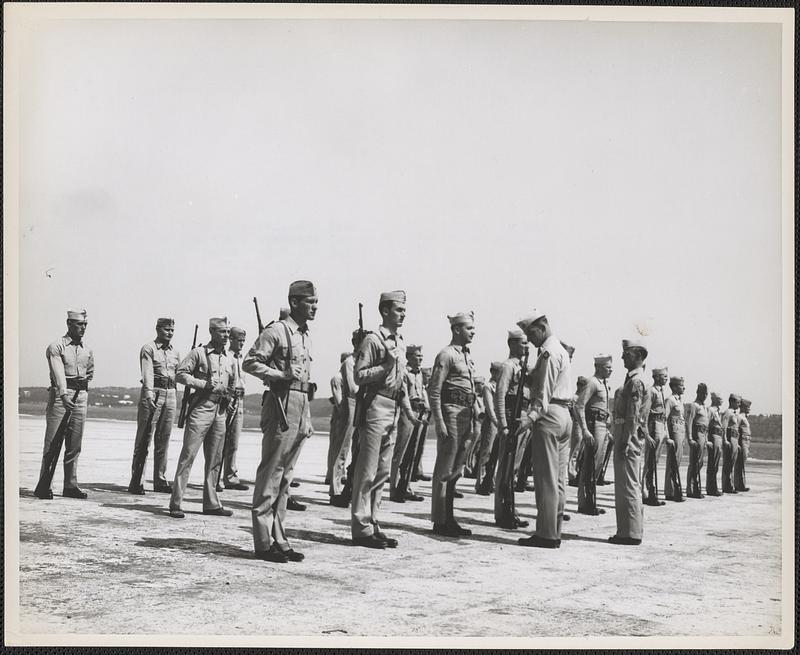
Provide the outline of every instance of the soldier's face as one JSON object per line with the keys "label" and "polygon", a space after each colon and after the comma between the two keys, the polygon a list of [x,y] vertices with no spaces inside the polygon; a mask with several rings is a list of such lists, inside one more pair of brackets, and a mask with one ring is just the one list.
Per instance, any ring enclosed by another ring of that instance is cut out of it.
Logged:
{"label": "soldier's face", "polygon": [[516,357],[522,357],[524,353],[525,347],[527,343],[527,339],[512,339],[508,341],[509,349],[512,355]]}
{"label": "soldier's face", "polygon": [[535,323],[529,327],[527,331],[528,339],[538,348],[543,344],[546,337],[546,326],[541,323]]}
{"label": "soldier's face", "polygon": [[667,377],[665,374],[661,373],[656,373],[658,374],[654,374],[654,380],[656,385],[659,386],[663,386],[667,381]]}
{"label": "soldier's face", "polygon": [[213,327],[209,329],[212,346],[218,347],[225,346],[229,340],[230,331],[229,327]]}
{"label": "soldier's face", "polygon": [[388,327],[398,328],[402,326],[404,322],[406,311],[406,306],[404,303],[392,302],[391,306],[384,309],[383,313],[384,319]]}
{"label": "soldier's face", "polygon": [[293,298],[289,301],[292,305],[293,313],[302,321],[307,321],[314,320],[317,311],[318,297],[314,296],[304,297]]}
{"label": "soldier's face", "polygon": [[174,326],[161,326],[156,328],[157,336],[158,340],[163,343],[169,343],[173,337],[174,333]]}
{"label": "soldier's face", "polygon": [[707,397],[707,391],[702,390],[698,390],[697,393],[697,399],[700,404],[704,403]]}
{"label": "soldier's face", "polygon": [[748,415],[750,412],[750,406],[746,405],[741,405],[740,410],[742,414]]}
{"label": "soldier's face", "polygon": [[712,407],[720,407],[722,403],[722,399],[720,397],[714,396],[712,395],[711,403]]}
{"label": "soldier's face", "polygon": [[475,332],[475,327],[473,321],[469,321],[456,326],[455,330],[456,334],[460,335],[461,342],[466,345],[472,342],[474,338]]}
{"label": "soldier's face", "polygon": [[606,363],[596,367],[596,373],[598,378],[602,379],[606,379],[611,376],[612,370],[612,366],[610,363]]}
{"label": "soldier's face", "polygon": [[230,349],[235,353],[241,352],[244,346],[246,338],[246,335],[237,334],[230,337]]}
{"label": "soldier's face", "polygon": [[636,364],[635,362],[636,358],[632,350],[628,349],[624,349],[622,353],[622,358],[623,364],[626,370],[630,371],[636,369]]}
{"label": "soldier's face", "polygon": [[737,399],[731,398],[729,401],[730,408],[734,409],[738,409],[740,406],[740,401]]}
{"label": "soldier's face", "polygon": [[685,383],[682,382],[676,385],[676,389],[678,394],[681,395],[685,392]]}
{"label": "soldier's face", "polygon": [[414,352],[408,356],[408,364],[413,368],[420,368],[423,358],[422,354],[418,352]]}
{"label": "soldier's face", "polygon": [[88,323],[87,321],[67,321],[68,334],[72,339],[79,340],[84,336]]}

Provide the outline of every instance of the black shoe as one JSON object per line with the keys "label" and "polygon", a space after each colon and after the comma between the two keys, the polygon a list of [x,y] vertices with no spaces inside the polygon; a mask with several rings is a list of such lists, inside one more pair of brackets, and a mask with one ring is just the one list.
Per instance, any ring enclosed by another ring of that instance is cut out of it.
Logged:
{"label": "black shoe", "polygon": [[390,494],[390,501],[400,503],[405,503],[405,497],[395,492]]}
{"label": "black shoe", "polygon": [[604,486],[608,485],[613,484],[613,481],[599,480],[597,481],[596,482],[596,486]]}
{"label": "black shoe", "polygon": [[184,512],[180,509],[174,509],[170,508],[169,513],[170,517],[183,519],[185,516]]}
{"label": "black shoe", "polygon": [[462,536],[460,530],[451,524],[443,524],[433,523],[433,533],[441,536],[452,537],[458,538]]}
{"label": "black shoe", "polygon": [[454,519],[448,524],[452,530],[456,532],[461,536],[472,536],[472,531],[468,529],[461,527]]}
{"label": "black shoe", "polygon": [[512,519],[502,519],[504,520],[494,522],[499,527],[505,529],[514,530],[521,526],[519,526],[516,520]]}
{"label": "black shoe", "polygon": [[515,492],[519,493],[523,493],[526,489],[526,485],[524,481],[523,479],[523,481],[519,481],[515,484],[514,489]]}
{"label": "black shoe", "polygon": [[748,487],[737,487],[736,490],[738,492],[746,492],[750,490],[750,488]]}
{"label": "black shoe", "polygon": [[716,492],[714,493],[709,493],[706,495],[713,497],[720,497],[724,494],[721,492]]}
{"label": "black shoe", "polygon": [[577,480],[571,480],[568,482],[568,486],[571,487],[575,487],[575,488],[579,487],[579,484]]}
{"label": "black shoe", "polygon": [[255,558],[275,563],[287,563],[289,560],[286,554],[276,548],[271,548],[266,551],[255,551]]}
{"label": "black shoe", "polygon": [[202,514],[206,515],[221,516],[228,517],[233,515],[233,511],[229,509],[222,507],[217,508],[208,510],[204,509]]}
{"label": "black shoe", "polygon": [[685,502],[685,498],[681,496],[665,496],[665,499],[669,501],[676,502]]}
{"label": "black shoe", "polygon": [[135,486],[129,486],[127,490],[128,494],[139,495],[145,495],[145,491],[143,485],[139,484],[141,485]]}
{"label": "black shoe", "polygon": [[358,546],[374,549],[386,549],[387,545],[386,543],[378,539],[373,535],[368,535],[370,536],[353,538],[353,545]]}
{"label": "black shoe", "polygon": [[664,506],[666,503],[663,501],[661,501],[656,498],[649,498],[643,501],[644,506],[645,505],[657,507],[660,506]]}
{"label": "black shoe", "polygon": [[295,488],[300,486],[300,483],[296,481],[293,480],[290,484],[290,487]]}
{"label": "black shoe", "polygon": [[398,546],[398,542],[396,539],[389,537],[384,533],[376,529],[374,533],[373,532],[373,537],[379,541],[383,542],[387,548],[395,548]]}
{"label": "black shoe", "polygon": [[687,494],[686,497],[689,498],[697,499],[701,499],[705,497],[703,494],[697,493],[695,494]]}
{"label": "black shoe", "polygon": [[287,510],[298,511],[306,511],[306,505],[299,502],[290,496],[287,502]]}
{"label": "black shoe", "polygon": [[287,550],[281,551],[288,561],[295,562],[299,562],[304,560],[305,555],[292,549]]}
{"label": "black shoe", "polygon": [[172,493],[172,489],[171,485],[168,483],[166,484],[160,485],[154,486],[154,487],[153,491],[159,493],[166,493],[170,494]]}
{"label": "black shoe", "polygon": [[411,491],[407,491],[404,497],[406,501],[418,502],[423,501],[424,497],[415,493]]}
{"label": "black shoe", "polygon": [[80,488],[75,487],[75,488],[64,489],[61,496],[70,498],[81,499],[85,499],[88,497],[86,492],[83,492]]}
{"label": "black shoe", "polygon": [[529,526],[529,521],[526,520],[519,517],[520,516],[515,516],[514,519],[515,526],[519,528],[524,528]]}
{"label": "black shoe", "polygon": [[485,496],[489,496],[490,492],[486,486],[482,485],[477,485],[475,489],[475,493],[478,495]]}
{"label": "black shoe", "polygon": [[424,474],[415,478],[413,481],[431,481],[432,477]]}
{"label": "black shoe", "polygon": [[525,491],[531,491],[531,492],[535,491],[535,485],[532,483],[526,483],[525,486]]}
{"label": "black shoe", "polygon": [[464,496],[463,493],[456,491],[454,491],[453,496],[453,497],[457,499],[461,499],[465,497]]}
{"label": "black shoe", "polygon": [[329,501],[330,505],[337,507],[343,508],[347,508],[349,506],[349,502],[347,498],[340,494],[338,495],[330,496]]}
{"label": "black shoe", "polygon": [[640,545],[642,540],[628,537],[622,537],[615,535],[608,538],[608,542],[613,544],[620,545]]}
{"label": "black shoe", "polygon": [[579,508],[578,511],[579,514],[594,516],[605,514],[605,509],[600,508],[584,509]]}
{"label": "black shoe", "polygon": [[571,518],[569,514],[563,513],[562,516],[562,521],[567,521],[571,520]]}
{"label": "black shoe", "polygon": [[220,484],[217,484],[216,486],[216,490],[219,494],[220,493],[224,491],[224,487]]}
{"label": "black shoe", "polygon": [[38,493],[34,492],[35,497],[36,497],[43,500],[52,500],[54,496],[53,495],[53,491],[48,489],[47,491],[40,493]]}
{"label": "black shoe", "polygon": [[245,491],[249,489],[249,486],[239,482],[237,483],[225,483],[225,489]]}
{"label": "black shoe", "polygon": [[539,537],[536,535],[532,535],[526,538],[521,538],[517,541],[521,546],[554,549],[560,548],[561,543],[560,539],[553,540]]}

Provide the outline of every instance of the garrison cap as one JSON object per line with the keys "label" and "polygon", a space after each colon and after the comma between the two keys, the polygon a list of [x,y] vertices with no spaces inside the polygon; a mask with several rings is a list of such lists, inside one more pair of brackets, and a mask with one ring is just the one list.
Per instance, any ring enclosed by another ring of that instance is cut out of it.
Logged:
{"label": "garrison cap", "polygon": [[560,341],[561,346],[565,349],[570,357],[574,354],[575,350],[575,347],[565,343],[566,342]]}
{"label": "garrison cap", "polygon": [[661,367],[656,368],[656,367],[652,368],[652,371],[653,375],[668,375],[668,367],[665,366]]}
{"label": "garrison cap", "polygon": [[237,336],[246,337],[246,330],[242,328],[238,327],[233,327],[233,325],[230,329],[230,334],[231,338],[233,338]]}
{"label": "garrison cap", "polygon": [[698,393],[702,392],[707,393],[708,389],[706,384],[701,382],[697,386],[697,391]]}
{"label": "garrison cap", "polygon": [[508,335],[507,340],[522,340],[527,341],[527,337],[521,328],[514,328],[508,331]]}
{"label": "garrison cap", "polygon": [[642,350],[647,354],[648,350],[642,341],[637,339],[622,339],[622,347],[624,351],[631,348],[638,348]]}
{"label": "garrison cap", "polygon": [[529,314],[517,321],[517,325],[523,330],[527,330],[531,326],[538,321],[546,317],[545,313],[540,311],[534,308]]}
{"label": "garrison cap", "polygon": [[474,382],[476,385],[479,384],[485,384],[486,380],[487,379],[483,376],[475,376],[474,378]]}
{"label": "garrison cap", "polygon": [[290,315],[290,309],[285,307],[281,307],[279,311],[279,316],[278,320],[283,320],[287,319]]}
{"label": "garrison cap", "polygon": [[340,355],[340,363],[345,362],[343,361],[349,357],[351,353],[349,352],[342,352]]}
{"label": "garrison cap", "polygon": [[606,364],[612,362],[612,356],[605,354],[599,354],[594,357],[594,365],[600,365]]}
{"label": "garrison cap", "polygon": [[209,318],[209,328],[211,329],[213,328],[224,329],[229,327],[229,325],[227,317],[220,317],[216,318]]}
{"label": "garrison cap", "polygon": [[750,400],[742,398],[740,405],[747,408],[750,408],[751,404],[752,404]]}
{"label": "garrison cap", "polygon": [[298,280],[290,283],[288,294],[290,296],[309,297],[316,296],[316,290],[314,285],[312,282],[305,280]]}
{"label": "garrison cap", "polygon": [[490,364],[490,373],[493,374],[499,372],[502,367],[503,363],[504,362],[498,361],[492,361]]}
{"label": "garrison cap", "polygon": [[722,397],[720,395],[715,392],[711,392],[711,397],[712,401],[717,400],[721,401],[722,399]]}
{"label": "garrison cap", "polygon": [[156,328],[165,327],[171,327],[175,325],[175,322],[173,318],[169,318],[161,317],[163,318],[158,318],[156,324]]}
{"label": "garrison cap", "polygon": [[578,376],[577,381],[577,387],[580,388],[584,387],[588,382],[588,379],[584,376]]}
{"label": "garrison cap", "polygon": [[729,400],[735,400],[741,402],[742,398],[740,395],[733,393],[731,393],[729,397]]}
{"label": "garrison cap", "polygon": [[413,354],[421,353],[422,351],[422,346],[420,345],[415,345],[411,344],[406,347],[406,355],[409,356]]}
{"label": "garrison cap", "polygon": [[670,385],[674,385],[683,384],[684,382],[684,378],[680,376],[671,376],[669,382]]}
{"label": "garrison cap", "polygon": [[459,312],[453,315],[447,315],[451,327],[460,324],[469,322],[474,320],[474,312],[470,310],[471,311],[465,312]]}
{"label": "garrison cap", "polygon": [[75,310],[67,310],[67,320],[76,321],[83,321],[87,320],[87,313],[85,309]]}
{"label": "garrison cap", "polygon": [[406,292],[402,290],[397,290],[393,291],[380,293],[379,304],[390,301],[400,303],[406,303]]}

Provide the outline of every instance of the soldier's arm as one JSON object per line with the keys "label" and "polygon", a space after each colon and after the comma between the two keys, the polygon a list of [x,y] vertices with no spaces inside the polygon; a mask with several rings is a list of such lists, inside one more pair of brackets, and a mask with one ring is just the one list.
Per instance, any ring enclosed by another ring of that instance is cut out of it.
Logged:
{"label": "soldier's arm", "polygon": [[342,390],[341,383],[338,381],[342,378],[335,376],[332,377],[330,382],[331,390],[334,402],[334,406],[338,407],[342,402]]}
{"label": "soldier's arm", "polygon": [[558,372],[558,357],[544,350],[537,360],[536,366],[534,372],[532,388],[535,392],[532,397],[531,409],[529,413],[530,420],[535,420],[547,411],[554,387]]}
{"label": "soldier's arm", "polygon": [[597,390],[597,386],[593,377],[586,384],[578,395],[574,407],[577,420],[582,432],[588,431],[588,427],[585,416],[585,406]]}
{"label": "soldier's arm", "polygon": [[497,425],[498,423],[496,414],[494,408],[494,400],[492,391],[490,386],[488,383],[484,386],[483,393],[484,406],[487,417],[493,425]]}
{"label": "soldier's arm", "polygon": [[442,351],[437,356],[435,360],[428,388],[432,415],[437,426],[443,425],[444,422],[441,405],[441,391],[444,381],[449,373],[450,363],[450,358],[447,351]]}
{"label": "soldier's arm", "polygon": [[511,381],[513,377],[513,364],[507,361],[502,364],[501,369],[498,375],[497,386],[495,394],[495,404],[496,416],[499,429],[503,430],[507,428],[506,407],[506,398]]}
{"label": "soldier's arm", "polygon": [[145,344],[140,351],[140,363],[142,386],[142,396],[146,398],[152,398],[154,391],[154,375],[153,350],[150,344]]}
{"label": "soldier's arm", "polygon": [[274,324],[264,329],[258,337],[242,362],[242,369],[266,383],[271,381],[288,379],[291,370],[284,371],[273,366],[272,357],[276,347],[280,345],[280,339],[277,328]]}
{"label": "soldier's arm", "polygon": [[340,371],[341,371],[342,377],[346,384],[347,389],[351,392],[357,391],[358,386],[354,377],[354,358],[347,358],[342,364]]}
{"label": "soldier's arm", "polygon": [[200,390],[206,389],[208,381],[204,379],[197,378],[193,376],[198,361],[199,353],[199,349],[193,349],[180,363],[176,370],[176,381],[188,387]]}
{"label": "soldier's arm", "polygon": [[388,357],[383,358],[383,362],[377,363],[381,348],[377,337],[373,334],[369,334],[364,339],[360,345],[355,358],[354,373],[355,382],[359,385],[367,383],[377,382],[383,380],[394,365],[395,361]]}
{"label": "soldier's arm", "polygon": [[692,430],[692,426],[696,412],[695,403],[691,403],[687,412],[685,419],[685,435],[687,440],[691,440],[693,432]]}
{"label": "soldier's arm", "polygon": [[430,411],[431,408],[429,396],[426,388],[423,385],[422,390],[422,397],[426,411]]}
{"label": "soldier's arm", "polygon": [[410,400],[410,396],[413,383],[413,380],[409,371],[404,371],[403,376],[400,401],[401,411],[405,414],[406,418],[412,421],[416,418],[413,411]]}
{"label": "soldier's arm", "polygon": [[51,377],[55,382],[57,393],[60,396],[67,394],[66,377],[63,361],[61,357],[61,351],[58,343],[49,345],[46,351],[46,356],[51,375]]}
{"label": "soldier's arm", "polygon": [[643,384],[640,380],[634,379],[630,387],[630,397],[626,407],[626,413],[624,419],[623,429],[620,436],[621,440],[620,446],[625,449],[638,428],[640,412],[646,391]]}
{"label": "soldier's arm", "polygon": [[92,380],[94,373],[94,359],[93,350],[89,350],[89,353],[87,365],[87,380]]}

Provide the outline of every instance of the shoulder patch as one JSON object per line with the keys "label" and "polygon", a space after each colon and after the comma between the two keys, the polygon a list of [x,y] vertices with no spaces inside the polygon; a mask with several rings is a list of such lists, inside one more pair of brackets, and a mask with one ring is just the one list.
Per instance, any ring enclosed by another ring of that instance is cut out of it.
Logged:
{"label": "shoulder patch", "polygon": [[548,350],[544,350],[539,357],[543,359],[547,359],[550,357],[550,353]]}

